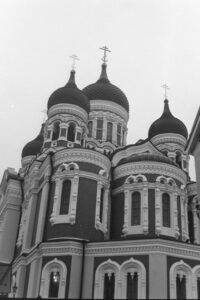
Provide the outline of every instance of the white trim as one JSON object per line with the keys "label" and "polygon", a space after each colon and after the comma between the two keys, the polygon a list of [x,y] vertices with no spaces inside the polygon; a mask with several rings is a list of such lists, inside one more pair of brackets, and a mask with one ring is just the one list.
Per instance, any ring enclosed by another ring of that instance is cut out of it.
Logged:
{"label": "white trim", "polygon": [[109,274],[114,273],[115,279],[114,300],[115,299],[120,299],[119,294],[119,289],[118,285],[119,281],[119,264],[115,262],[110,259],[108,259],[108,260],[99,265],[96,271],[95,276],[94,296],[95,299],[103,299],[104,285],[104,277],[107,272]]}
{"label": "white trim", "polygon": [[177,295],[176,294],[176,277],[178,273],[182,278],[183,275],[186,276],[186,299],[197,298],[192,296],[192,271],[191,267],[187,264],[182,261],[184,260],[180,260],[180,261],[175,263],[171,266],[169,274],[170,278],[170,299],[176,299]]}
{"label": "white trim", "polygon": [[[76,217],[77,199],[78,195],[79,177],[79,168],[77,164],[73,162],[72,162],[68,164],[64,163],[59,167],[53,179],[55,180],[55,192],[54,197],[53,210],[50,219],[50,221],[52,225],[62,223],[67,223],[74,224],[76,221]],[[69,207],[68,214],[60,214],[60,209],[62,192],[63,184],[65,180],[70,180],[71,182],[71,189],[70,194]],[[73,168],[71,171],[71,167]]]}
{"label": "white trim", "polygon": [[41,297],[44,298],[48,298],[49,292],[50,275],[52,271],[57,270],[59,271],[60,277],[59,285],[58,298],[64,299],[65,297],[66,280],[67,276],[67,270],[66,265],[62,261],[55,258],[54,260],[50,261],[43,267],[41,279],[40,294]]}
{"label": "white trim", "polygon": [[121,286],[121,299],[126,299],[127,289],[127,273],[129,272],[133,272],[131,273],[137,272],[138,274],[138,292],[137,299],[146,299],[146,271],[144,266],[140,261],[136,260],[131,257],[128,261],[123,262],[123,263],[120,267],[120,276],[122,285]]}

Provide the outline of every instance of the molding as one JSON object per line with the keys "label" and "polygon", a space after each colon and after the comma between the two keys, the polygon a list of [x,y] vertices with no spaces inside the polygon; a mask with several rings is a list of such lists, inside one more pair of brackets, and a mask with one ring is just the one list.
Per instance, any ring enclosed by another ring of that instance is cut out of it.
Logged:
{"label": "molding", "polygon": [[82,108],[76,105],[72,104],[63,103],[61,104],[57,104],[52,106],[48,111],[48,119],[52,118],[55,115],[66,114],[70,115],[74,115],[80,118],[85,122],[89,121],[88,120],[88,113]]}
{"label": "molding", "polygon": [[104,155],[98,152],[87,149],[65,149],[55,153],[54,162],[54,167],[55,167],[65,162],[72,162],[70,161],[78,162],[85,162],[93,164],[98,166],[104,169],[108,172],[110,171],[111,163],[109,159]]}
{"label": "molding", "polygon": [[[170,143],[178,144],[182,146],[182,149],[184,149],[186,144],[186,138],[179,134],[171,133],[163,133],[165,134],[161,134],[154,136],[151,140],[151,142],[156,146],[160,144],[167,143],[167,144]],[[166,146],[167,148],[167,145]]]}
{"label": "molding", "polygon": [[114,169],[114,180],[130,175],[137,174],[155,174],[167,176],[171,177],[178,180],[180,182],[184,185],[185,185],[187,181],[187,177],[185,173],[180,169],[174,166],[170,165],[160,162],[156,162],[142,161],[144,162],[140,162],[128,163],[118,166]]}
{"label": "molding", "polygon": [[126,122],[128,121],[129,117],[129,115],[127,111],[120,105],[111,101],[96,99],[94,100],[90,100],[90,110],[91,110],[90,114],[94,111],[99,111],[97,110],[104,111],[114,113],[120,116]]}
{"label": "molding", "polygon": [[195,260],[200,261],[200,246],[192,245],[178,242],[174,241],[157,239],[133,240],[123,240],[114,242],[110,242],[92,243],[88,244],[86,248],[86,256],[102,257],[110,255],[111,257],[116,255],[120,256],[133,255],[133,253],[139,255],[144,254],[148,255],[151,253],[160,253],[176,257],[182,257]]}

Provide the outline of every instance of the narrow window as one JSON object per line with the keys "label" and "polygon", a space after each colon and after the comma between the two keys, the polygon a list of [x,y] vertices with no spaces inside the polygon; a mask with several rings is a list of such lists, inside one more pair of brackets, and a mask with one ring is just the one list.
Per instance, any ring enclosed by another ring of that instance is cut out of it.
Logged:
{"label": "narrow window", "polygon": [[132,273],[128,272],[127,275],[127,292],[126,299],[138,299],[138,276],[137,272]]}
{"label": "narrow window", "polygon": [[185,275],[183,276],[179,276],[181,275],[177,274],[176,281],[176,291],[177,295],[176,299],[186,299],[186,279]]}
{"label": "narrow window", "polygon": [[112,142],[112,136],[113,128],[113,124],[110,122],[108,122],[107,125],[107,141]]}
{"label": "narrow window", "polygon": [[58,271],[53,271],[55,272],[51,272],[50,275],[49,292],[48,298],[58,298],[59,287],[60,275]]}
{"label": "narrow window", "polygon": [[72,123],[71,123],[68,128],[68,132],[67,139],[69,141],[74,142],[75,138],[75,125]]}
{"label": "narrow window", "polygon": [[96,137],[98,140],[102,140],[103,130],[103,119],[97,119],[97,124]]}
{"label": "narrow window", "polygon": [[100,203],[100,208],[99,217],[101,224],[103,220],[103,206],[104,192],[104,188],[101,188]]}
{"label": "narrow window", "polygon": [[114,295],[115,281],[114,273],[106,273],[104,276],[104,295],[103,299],[114,299]]}
{"label": "narrow window", "polygon": [[117,144],[120,145],[121,145],[121,126],[119,123],[117,126]]}
{"label": "narrow window", "polygon": [[71,187],[71,182],[70,180],[66,180],[63,182],[61,198],[60,209],[60,214],[63,215],[68,214],[69,210],[70,197]]}
{"label": "narrow window", "polygon": [[52,140],[57,140],[59,136],[59,122],[55,122],[53,127],[53,131]]}
{"label": "narrow window", "polygon": [[162,206],[163,222],[163,227],[170,227],[170,196],[166,193],[165,192],[162,196]]}
{"label": "narrow window", "polygon": [[88,137],[92,137],[92,131],[93,123],[94,122],[90,121],[88,123],[88,129],[89,133],[88,131]]}
{"label": "narrow window", "polygon": [[140,221],[141,207],[141,197],[139,192],[134,192],[132,195],[132,207],[131,224],[133,226],[140,225]]}
{"label": "narrow window", "polygon": [[189,206],[188,217],[188,225],[189,229],[188,227],[189,233],[189,238],[191,243],[194,243],[194,226],[193,213],[190,207]]}

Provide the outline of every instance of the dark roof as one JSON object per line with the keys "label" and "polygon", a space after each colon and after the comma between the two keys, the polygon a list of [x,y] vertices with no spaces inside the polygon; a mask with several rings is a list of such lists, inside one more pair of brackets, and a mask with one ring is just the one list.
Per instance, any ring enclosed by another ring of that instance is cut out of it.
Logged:
{"label": "dark roof", "polygon": [[43,132],[44,124],[42,124],[42,127],[39,134],[36,138],[25,145],[22,151],[22,158],[29,156],[36,155],[41,152],[41,147],[42,149],[44,139]]}
{"label": "dark roof", "polygon": [[164,109],[163,113],[159,119],[158,119],[150,126],[148,135],[150,139],[157,135],[167,133],[174,133],[179,134],[183,136],[187,139],[188,134],[187,129],[183,122],[173,116],[170,111],[167,98],[166,100],[165,98],[164,105]]}
{"label": "dark roof", "polygon": [[141,154],[134,154],[128,157],[122,159],[118,162],[117,166],[122,165],[128,163],[143,161],[152,161],[165,163],[176,166],[177,167],[178,165],[170,159],[167,157],[155,154],[145,153]]}
{"label": "dark roof", "polygon": [[126,111],[129,111],[129,104],[127,98],[123,92],[116,86],[110,83],[110,82],[107,76],[106,69],[106,63],[102,64],[102,69],[101,74],[99,79],[96,83],[89,85],[83,89],[84,94],[88,97],[89,100],[108,100],[116,103],[120,105],[126,109]]}
{"label": "dark roof", "polygon": [[76,105],[82,108],[83,108],[88,114],[90,109],[89,102],[86,96],[82,91],[77,88],[75,81],[75,71],[73,70],[72,69],[71,74],[68,82],[65,86],[58,89],[54,92],[53,92],[48,101],[48,109],[49,109],[54,105],[63,103],[67,103]]}

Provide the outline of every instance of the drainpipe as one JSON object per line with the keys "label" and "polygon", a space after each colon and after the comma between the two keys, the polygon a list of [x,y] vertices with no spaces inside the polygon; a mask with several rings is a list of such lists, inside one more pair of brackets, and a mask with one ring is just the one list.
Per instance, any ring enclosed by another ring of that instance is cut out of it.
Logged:
{"label": "drainpipe", "polygon": [[83,287],[83,279],[84,275],[85,259],[85,246],[88,241],[86,240],[82,240],[82,262],[81,271],[81,275],[80,290],[79,299],[82,299]]}

